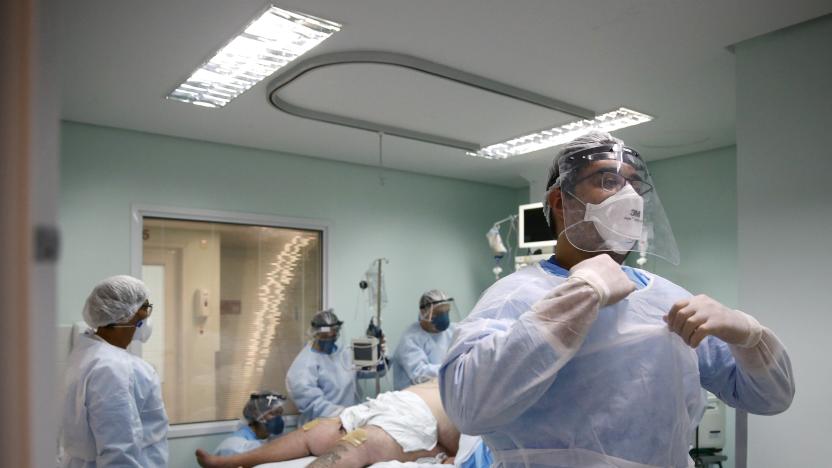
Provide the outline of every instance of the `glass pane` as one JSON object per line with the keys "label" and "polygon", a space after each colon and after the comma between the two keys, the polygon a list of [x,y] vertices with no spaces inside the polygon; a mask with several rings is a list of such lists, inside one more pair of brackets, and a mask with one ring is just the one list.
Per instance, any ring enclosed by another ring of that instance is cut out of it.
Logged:
{"label": "glass pane", "polygon": [[[163,396],[171,424],[238,419],[250,393],[267,389],[286,394],[285,375],[292,361],[304,344],[304,335],[312,315],[322,307],[322,233],[318,231],[209,222],[145,218],[143,230],[143,271],[149,281],[154,305],[154,335],[161,333],[157,340],[146,345],[143,353],[156,366],[162,380]],[[292,404],[288,404],[286,414],[297,413]]]}

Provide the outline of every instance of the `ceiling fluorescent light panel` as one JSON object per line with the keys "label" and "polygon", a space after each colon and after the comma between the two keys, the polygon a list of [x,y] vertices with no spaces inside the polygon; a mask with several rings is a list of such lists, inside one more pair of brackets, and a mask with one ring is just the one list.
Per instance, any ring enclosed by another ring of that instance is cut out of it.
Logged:
{"label": "ceiling fluorescent light panel", "polygon": [[207,62],[194,71],[189,78],[169,94],[166,98],[211,108],[221,108],[250,88],[316,46],[341,29],[341,25],[331,21],[271,6],[261,15],[248,24],[244,31],[232,39]]}
{"label": "ceiling fluorescent light panel", "polygon": [[580,120],[549,129],[525,135],[485,147],[475,152],[467,152],[468,155],[492,159],[503,159],[548,148],[562,144],[572,140],[593,130],[609,132],[651,121],[654,117],[622,107],[617,110],[600,115],[591,120]]}

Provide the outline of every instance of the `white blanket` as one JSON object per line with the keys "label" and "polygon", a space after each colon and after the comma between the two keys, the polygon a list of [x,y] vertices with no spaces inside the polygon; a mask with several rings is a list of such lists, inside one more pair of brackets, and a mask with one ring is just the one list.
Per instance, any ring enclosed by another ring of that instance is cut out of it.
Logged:
{"label": "white blanket", "polygon": [[430,409],[420,397],[410,391],[394,391],[379,394],[377,398],[368,400],[364,403],[346,408],[339,416],[343,427],[347,432],[369,425],[373,425],[382,429],[398,443],[405,452],[413,452],[421,450],[431,450],[437,445],[437,422]]}

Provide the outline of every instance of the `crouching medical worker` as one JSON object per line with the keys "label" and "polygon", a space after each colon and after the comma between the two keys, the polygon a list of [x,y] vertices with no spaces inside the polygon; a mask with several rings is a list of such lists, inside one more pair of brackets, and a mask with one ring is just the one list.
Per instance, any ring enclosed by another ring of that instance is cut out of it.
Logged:
{"label": "crouching medical worker", "polygon": [[395,389],[399,390],[437,378],[439,369],[453,337],[454,326],[451,325],[450,313],[453,299],[440,290],[434,289],[424,293],[419,300],[419,314],[418,321],[410,325],[403,333],[394,353],[393,364]]}
{"label": "crouching medical worker", "polygon": [[545,208],[558,243],[553,257],[501,279],[485,292],[469,316],[462,322],[440,373],[440,389],[445,410],[463,433],[480,434],[492,450],[495,465],[511,467],[595,467],[599,466],[654,467],[690,467],[689,442],[704,410],[704,387],[729,405],[756,414],[775,414],[788,409],[794,396],[794,383],[790,361],[778,337],[749,315],[727,307],[704,295],[695,296],[658,275],[620,265],[630,251],[678,262],[678,250],[654,186],[639,154],[608,134],[593,133],[566,144],[555,159],[546,188]]}
{"label": "crouching medical worker", "polygon": [[153,307],[148,301],[148,291],[142,281],[129,276],[114,276],[96,285],[86,301],[83,313],[84,320],[91,328],[79,337],[70,354],[66,374],[66,388],[61,427],[62,467],[166,467],[168,463],[168,446],[167,441],[168,421],[161,395],[160,381],[152,365],[125,350],[132,340],[147,341],[151,331],[150,317]]}
{"label": "crouching medical worker", "polygon": [[299,425],[317,418],[337,416],[345,407],[356,404],[356,382],[350,354],[347,346],[338,346],[338,340],[342,323],[331,309],[316,312],[311,321],[311,331],[312,339],[300,352],[291,365],[286,377],[289,394],[301,413]]}
{"label": "crouching medical worker", "polygon": [[256,448],[283,433],[284,426],[283,413],[283,403],[286,399],[282,394],[266,391],[251,394],[249,400],[243,410],[244,425],[220,443],[215,451],[215,455],[226,456],[247,452]]}

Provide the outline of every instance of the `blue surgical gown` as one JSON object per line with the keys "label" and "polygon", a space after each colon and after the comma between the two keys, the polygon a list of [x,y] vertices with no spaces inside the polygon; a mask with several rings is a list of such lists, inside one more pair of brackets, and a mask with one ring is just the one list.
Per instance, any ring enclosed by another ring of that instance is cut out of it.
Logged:
{"label": "blue surgical gown", "polygon": [[395,350],[393,358],[394,384],[396,390],[400,390],[412,385],[422,383],[438,377],[438,372],[441,364],[444,359],[453,337],[454,325],[439,333],[430,333],[426,331],[416,322],[408,327],[403,333]]}
{"label": "blue surgical gown", "polygon": [[347,406],[356,404],[356,390],[355,373],[352,368],[351,357],[348,352],[348,347],[339,347],[331,354],[325,354],[312,350],[310,344],[306,344],[295,359],[289,369],[286,380],[289,393],[301,413],[299,426],[315,418],[336,416]]}
{"label": "blue surgical gown", "polygon": [[217,447],[214,452],[216,455],[225,456],[243,453],[253,450],[259,447],[269,439],[258,439],[255,433],[247,424],[238,429],[228,437],[224,439]]}
{"label": "blue surgical gown", "polygon": [[[546,261],[504,277],[485,292],[469,316],[459,326],[457,336],[440,371],[440,391],[446,412],[463,433],[481,435],[491,448],[496,466],[523,467],[625,466],[630,467],[687,467],[689,442],[704,409],[703,386],[730,405],[757,414],[771,414],[785,410],[793,398],[794,386],[789,359],[773,333],[766,329],[762,343],[753,349],[738,349],[710,336],[693,351],[661,320],[674,302],[691,296],[686,290],[656,275],[638,269],[627,273],[641,287],[618,303],[598,309],[597,296],[581,281],[567,281],[568,272]],[[582,307],[594,307],[595,318],[584,331],[562,319]],[[754,353],[767,354],[755,360]]]}
{"label": "blue surgical gown", "polygon": [[458,468],[490,468],[493,462],[491,451],[483,441],[481,437],[461,434],[459,444],[459,449],[454,460],[454,465]]}
{"label": "blue surgical gown", "polygon": [[167,429],[168,421],[162,399],[159,378],[150,364],[121,348],[111,345],[90,331],[80,336],[70,355],[67,368],[65,394],[61,425],[62,467],[85,468],[109,466],[154,468],[167,466],[168,458]]}

